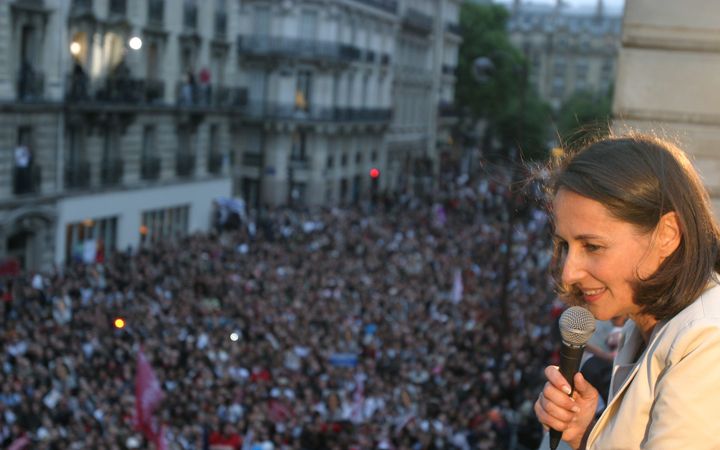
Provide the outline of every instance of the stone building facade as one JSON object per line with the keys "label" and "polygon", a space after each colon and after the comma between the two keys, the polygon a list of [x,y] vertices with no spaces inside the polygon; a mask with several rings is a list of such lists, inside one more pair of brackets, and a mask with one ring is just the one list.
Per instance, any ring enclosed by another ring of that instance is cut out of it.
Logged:
{"label": "stone building facade", "polygon": [[[459,0],[7,0],[0,3],[0,260],[15,259],[26,268],[44,268],[72,259],[99,257],[108,249],[122,249],[211,227],[213,201],[219,197],[240,196],[252,205],[320,206],[366,201],[375,190],[406,191],[431,188],[437,165],[438,144],[453,123],[454,70],[460,38],[458,26]],[[381,175],[375,182],[368,175],[370,168],[379,168]]]}

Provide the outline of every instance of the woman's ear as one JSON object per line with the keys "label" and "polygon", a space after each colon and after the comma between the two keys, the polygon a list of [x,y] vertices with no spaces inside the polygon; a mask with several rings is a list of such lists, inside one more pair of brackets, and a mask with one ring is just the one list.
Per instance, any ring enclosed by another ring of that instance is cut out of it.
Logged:
{"label": "woman's ear", "polygon": [[669,256],[678,248],[682,239],[682,232],[679,220],[677,214],[673,211],[663,215],[658,223],[656,230],[657,232],[656,241],[660,255],[663,259]]}

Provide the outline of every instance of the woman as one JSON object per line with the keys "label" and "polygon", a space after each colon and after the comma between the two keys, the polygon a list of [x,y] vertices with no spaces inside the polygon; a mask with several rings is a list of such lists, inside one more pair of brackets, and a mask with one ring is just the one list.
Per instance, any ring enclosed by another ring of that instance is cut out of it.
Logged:
{"label": "woman", "polygon": [[579,374],[574,377],[575,391],[569,397],[570,387],[554,365],[545,369],[547,381],[533,408],[543,425],[563,432],[562,438],[574,449],[701,449],[720,448],[720,435],[716,430],[716,418],[720,416],[720,288],[715,280],[720,267],[719,245],[720,232],[710,209],[707,192],[685,154],[673,145],[654,137],[632,135],[606,138],[579,151],[561,166],[551,185],[552,207],[555,224],[556,275],[561,294],[568,302],[585,306],[601,321],[626,313],[630,318],[623,329],[623,339],[614,361],[609,402],[602,415],[594,421],[599,392]]}

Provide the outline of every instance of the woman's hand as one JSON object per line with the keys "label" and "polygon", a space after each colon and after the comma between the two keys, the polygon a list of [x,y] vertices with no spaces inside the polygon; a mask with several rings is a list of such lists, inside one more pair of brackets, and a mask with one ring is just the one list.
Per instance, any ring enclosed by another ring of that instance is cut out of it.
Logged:
{"label": "woman's hand", "polygon": [[575,391],[569,397],[570,386],[556,366],[548,366],[545,370],[545,374],[548,380],[545,385],[543,390],[535,403],[534,410],[539,421],[545,426],[562,432],[562,438],[573,448],[577,450],[580,446],[583,438],[594,418],[598,403],[599,393],[592,385],[585,380],[581,373],[577,373],[574,378]]}

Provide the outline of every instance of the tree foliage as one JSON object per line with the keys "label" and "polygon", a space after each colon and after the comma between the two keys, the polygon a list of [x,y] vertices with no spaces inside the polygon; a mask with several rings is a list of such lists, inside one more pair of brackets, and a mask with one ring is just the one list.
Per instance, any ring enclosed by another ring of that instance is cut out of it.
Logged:
{"label": "tree foliage", "polygon": [[612,93],[604,95],[581,91],[574,94],[565,101],[558,112],[556,125],[559,137],[563,147],[572,148],[580,146],[594,139],[608,134],[611,115],[611,105]]}
{"label": "tree foliage", "polygon": [[[463,41],[459,50],[456,91],[456,103],[464,114],[475,120],[483,119],[487,121],[486,133],[500,142],[502,152],[518,145],[522,150],[525,158],[545,157],[550,127],[550,109],[529,86],[525,73],[527,64],[522,54],[510,41],[506,28],[509,12],[501,5],[478,4],[467,1],[461,7],[460,21],[463,32]],[[483,56],[491,59],[495,68],[482,83],[474,78],[472,69],[475,59]]]}

